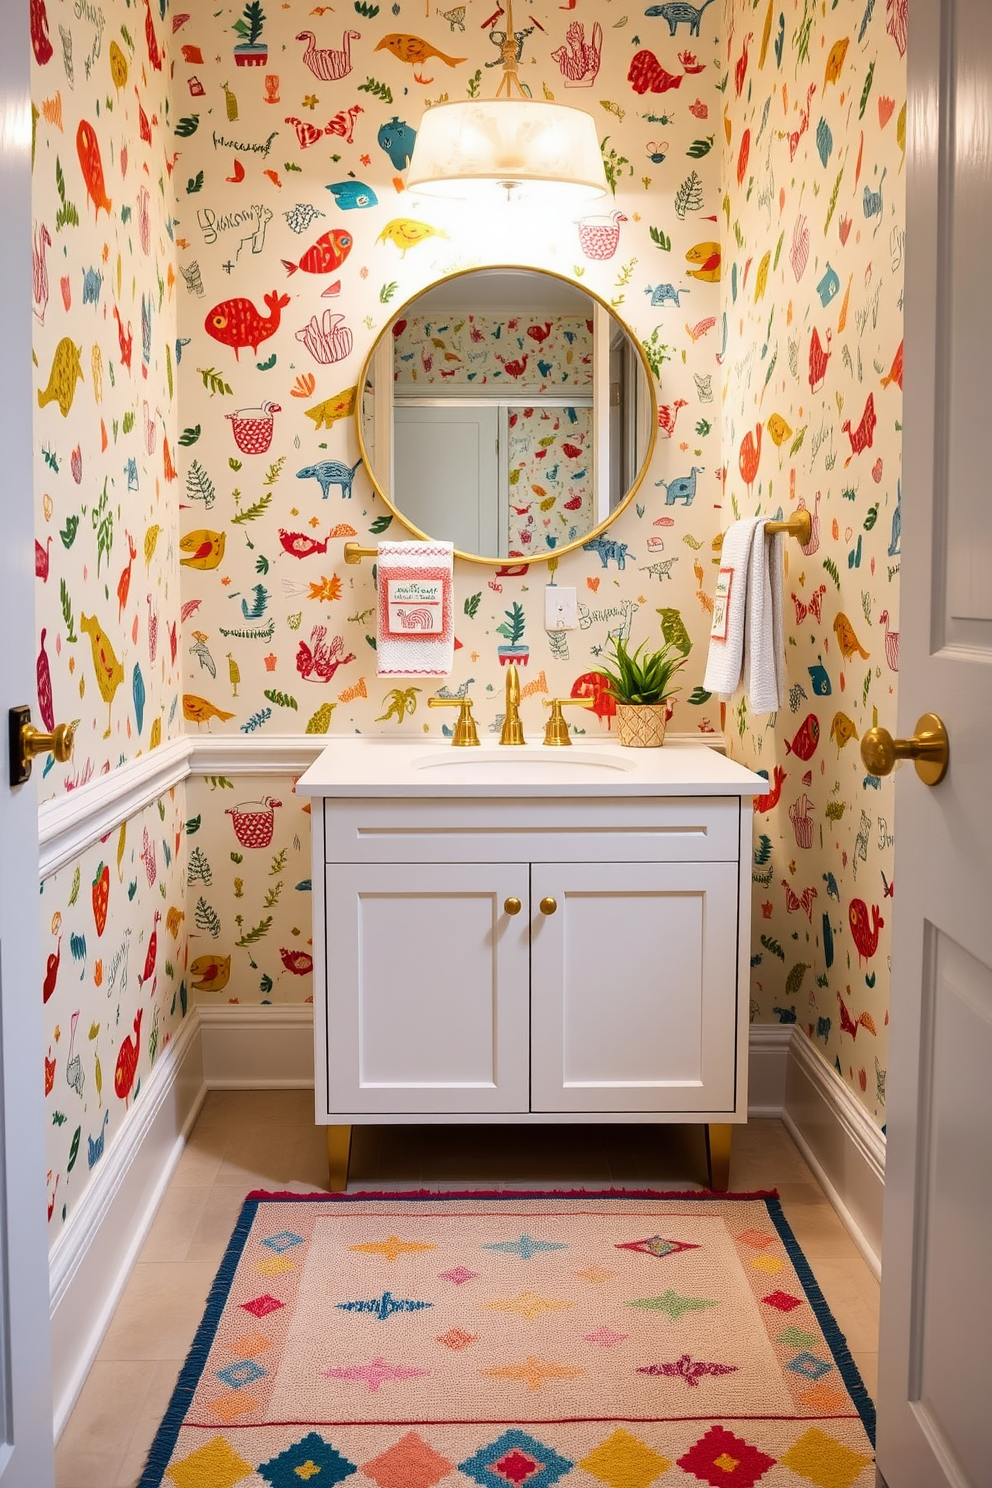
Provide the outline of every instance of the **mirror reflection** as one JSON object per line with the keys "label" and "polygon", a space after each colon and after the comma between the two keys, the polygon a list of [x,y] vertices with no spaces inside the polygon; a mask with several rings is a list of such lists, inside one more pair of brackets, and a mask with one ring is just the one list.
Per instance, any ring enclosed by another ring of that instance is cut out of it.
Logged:
{"label": "mirror reflection", "polygon": [[636,488],[649,457],[656,417],[652,385],[641,350],[616,316],[592,295],[551,273],[519,269],[481,269],[453,276],[412,299],[382,331],[366,363],[359,419],[362,453],[375,486],[404,521],[425,536],[453,542],[459,554],[495,562],[541,559],[576,546],[608,523]]}

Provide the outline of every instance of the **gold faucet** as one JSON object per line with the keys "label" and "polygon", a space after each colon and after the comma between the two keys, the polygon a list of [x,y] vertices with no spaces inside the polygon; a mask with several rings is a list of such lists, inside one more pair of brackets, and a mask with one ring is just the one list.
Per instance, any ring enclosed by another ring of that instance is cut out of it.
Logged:
{"label": "gold faucet", "polygon": [[545,699],[544,706],[552,710],[546,726],[544,741],[545,746],[571,746],[572,740],[561,710],[565,706],[576,706],[591,709],[595,700],[591,698]]}
{"label": "gold faucet", "polygon": [[499,744],[512,746],[525,745],[525,740],[519,712],[520,685],[517,667],[512,661],[507,667],[505,698],[505,711]]}

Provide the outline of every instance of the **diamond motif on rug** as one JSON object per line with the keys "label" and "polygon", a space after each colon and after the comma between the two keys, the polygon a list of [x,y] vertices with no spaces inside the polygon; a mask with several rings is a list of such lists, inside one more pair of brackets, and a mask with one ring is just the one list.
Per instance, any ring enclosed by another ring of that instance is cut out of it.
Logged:
{"label": "diamond motif on rug", "polygon": [[571,1379],[584,1375],[587,1371],[583,1369],[555,1363],[529,1355],[525,1360],[519,1363],[486,1368],[479,1371],[481,1375],[501,1379],[526,1383],[529,1392],[539,1391],[548,1381]]}
{"label": "diamond motif on rug", "polygon": [[775,1256],[764,1253],[753,1258],[751,1262],[752,1267],[769,1275],[775,1274],[784,1268],[786,1262]]}
{"label": "diamond motif on rug", "polygon": [[266,1335],[258,1332],[244,1334],[224,1345],[226,1352],[233,1355],[238,1359],[245,1358],[251,1358],[271,1347],[271,1341]]}
{"label": "diamond motif on rug", "polygon": [[812,1482],[819,1488],[850,1488],[863,1468],[871,1462],[870,1458],[854,1451],[817,1428],[810,1428],[779,1460],[794,1472]]}
{"label": "diamond motif on rug", "polygon": [[520,1429],[509,1429],[493,1442],[459,1464],[459,1470],[486,1488],[544,1488],[552,1488],[575,1464]]}
{"label": "diamond motif on rug", "polygon": [[243,1359],[216,1371],[216,1376],[233,1389],[237,1390],[266,1375],[267,1371],[250,1359]]}
{"label": "diamond motif on rug", "polygon": [[698,1244],[670,1239],[655,1235],[638,1241],[617,1243],[615,1248],[621,1248],[652,1255],[661,1258],[690,1249],[701,1248]]}
{"label": "diamond motif on rug", "polygon": [[518,1240],[497,1242],[483,1244],[482,1249],[486,1250],[518,1255],[520,1259],[528,1261],[542,1252],[550,1252],[569,1248],[567,1244],[560,1242],[551,1242],[532,1238],[522,1233]]}
{"label": "diamond motif on rug", "polygon": [[233,1449],[223,1437],[215,1437],[205,1445],[170,1465],[166,1474],[178,1488],[230,1488],[253,1471],[252,1467]]}
{"label": "diamond motif on rug", "polygon": [[801,1299],[777,1289],[762,1299],[765,1304],[772,1306],[783,1312],[788,1312],[801,1305]]}
{"label": "diamond motif on rug", "polygon": [[678,1461],[679,1466],[713,1488],[752,1488],[775,1463],[774,1459],[721,1426],[715,1424]]}
{"label": "diamond motif on rug", "polygon": [[776,1341],[787,1347],[799,1349],[806,1349],[814,1347],[821,1343],[820,1337],[804,1331],[794,1325],[785,1329],[777,1335]]}
{"label": "diamond motif on rug", "polygon": [[357,1467],[340,1454],[335,1448],[316,1432],[310,1432],[299,1441],[261,1465],[257,1470],[260,1476],[274,1488],[300,1488],[300,1484],[319,1483],[320,1488],[339,1483],[357,1471]]}
{"label": "diamond motif on rug", "polygon": [[619,1333],[605,1325],[593,1332],[583,1335],[585,1341],[601,1347],[613,1347],[626,1339],[629,1335],[625,1333]]}
{"label": "diamond motif on rug", "polygon": [[775,1236],[753,1228],[743,1232],[736,1237],[738,1241],[756,1249],[763,1249],[774,1242]]}
{"label": "diamond motif on rug", "polygon": [[261,1243],[277,1253],[281,1253],[303,1243],[303,1237],[290,1230],[284,1230],[264,1238]]}
{"label": "diamond motif on rug", "polygon": [[210,1403],[209,1408],[213,1415],[226,1422],[230,1422],[257,1409],[259,1404],[258,1399],[236,1391],[232,1391],[219,1397]]}
{"label": "diamond motif on rug", "polygon": [[389,1364],[379,1355],[367,1364],[331,1368],[322,1372],[325,1377],[345,1380],[350,1382],[365,1383],[370,1393],[377,1393],[384,1383],[407,1380],[427,1375],[429,1371],[415,1367]]}
{"label": "diamond motif on rug", "polygon": [[240,1305],[247,1311],[260,1318],[283,1307],[282,1302],[268,1294],[264,1294]]}
{"label": "diamond motif on rug", "polygon": [[623,1429],[617,1429],[577,1465],[612,1488],[648,1488],[671,1466],[671,1462]]}
{"label": "diamond motif on rug", "polygon": [[595,1283],[601,1283],[613,1278],[618,1273],[600,1266],[594,1264],[581,1271],[575,1273],[579,1278]]}
{"label": "diamond motif on rug", "polygon": [[525,1290],[515,1298],[497,1299],[482,1304],[484,1309],[517,1313],[529,1323],[544,1313],[570,1309],[576,1305],[574,1301],[542,1297],[530,1290]]}
{"label": "diamond motif on rug", "polygon": [[796,1356],[786,1367],[792,1371],[813,1382],[818,1380],[833,1368],[833,1364],[809,1352],[803,1352]]}
{"label": "diamond motif on rug", "polygon": [[821,1415],[832,1415],[840,1411],[848,1399],[840,1390],[831,1385],[820,1382],[800,1394],[799,1401],[810,1412]]}
{"label": "diamond motif on rug", "polygon": [[255,1268],[256,1272],[265,1276],[275,1276],[295,1269],[295,1262],[287,1257],[279,1255],[272,1255],[258,1262]]}
{"label": "diamond motif on rug", "polygon": [[438,1453],[413,1430],[386,1451],[363,1465],[362,1472],[383,1488],[434,1488],[437,1483],[455,1470],[455,1464]]}
{"label": "diamond motif on rug", "polygon": [[478,1335],[468,1333],[460,1328],[454,1326],[444,1334],[438,1336],[437,1341],[449,1348],[457,1351],[465,1348],[477,1341]]}
{"label": "diamond motif on rug", "polygon": [[710,1376],[715,1377],[737,1372],[738,1366],[725,1365],[718,1362],[694,1361],[686,1352],[678,1360],[671,1362],[662,1362],[637,1368],[635,1372],[646,1375],[679,1378],[683,1379],[688,1387],[697,1388],[701,1379]]}
{"label": "diamond motif on rug", "polygon": [[423,1252],[436,1250],[437,1246],[433,1244],[402,1240],[395,1235],[390,1235],[386,1240],[356,1244],[349,1247],[352,1251],[371,1254],[380,1254],[393,1263],[401,1254]]}
{"label": "diamond motif on rug", "polygon": [[440,1277],[460,1286],[472,1279],[476,1278],[478,1274],[462,1266],[458,1266],[449,1270],[439,1273]]}
{"label": "diamond motif on rug", "polygon": [[381,1297],[348,1301],[336,1304],[337,1309],[357,1313],[374,1315],[379,1321],[385,1321],[396,1313],[414,1312],[433,1307],[433,1302],[411,1299],[395,1299],[389,1291],[385,1291]]}
{"label": "diamond motif on rug", "polygon": [[718,1306],[719,1302],[715,1300],[682,1296],[670,1289],[660,1296],[629,1300],[625,1305],[648,1310],[665,1311],[674,1322],[687,1312],[704,1310]]}

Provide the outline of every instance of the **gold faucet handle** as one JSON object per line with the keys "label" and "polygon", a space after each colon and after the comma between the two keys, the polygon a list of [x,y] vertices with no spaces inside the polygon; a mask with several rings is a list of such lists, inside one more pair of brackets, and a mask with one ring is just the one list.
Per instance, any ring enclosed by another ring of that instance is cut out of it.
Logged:
{"label": "gold faucet handle", "polygon": [[458,707],[460,711],[455,727],[452,742],[455,747],[476,746],[480,744],[476,722],[471,711],[474,702],[470,697],[458,698],[442,698],[432,697],[427,700],[429,707]]}
{"label": "gold faucet handle", "polygon": [[589,709],[594,705],[594,698],[553,698],[544,700],[544,706],[550,708],[551,712],[545,731],[544,744],[548,746],[570,746],[572,742],[562,711],[563,706],[576,706]]}

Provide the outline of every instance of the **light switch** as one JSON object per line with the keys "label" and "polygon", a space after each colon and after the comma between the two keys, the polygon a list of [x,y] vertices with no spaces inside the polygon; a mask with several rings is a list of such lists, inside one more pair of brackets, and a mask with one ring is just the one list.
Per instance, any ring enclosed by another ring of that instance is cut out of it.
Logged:
{"label": "light switch", "polygon": [[546,631],[559,631],[577,628],[577,606],[576,591],[574,587],[554,585],[547,585],[546,590]]}

